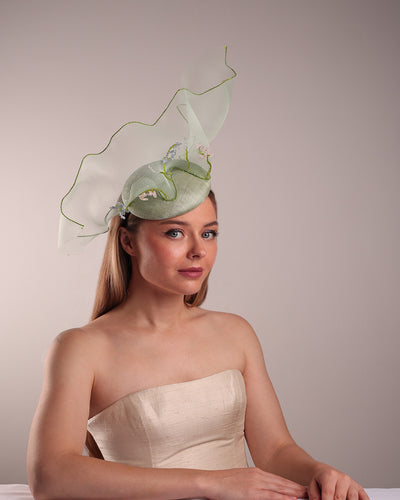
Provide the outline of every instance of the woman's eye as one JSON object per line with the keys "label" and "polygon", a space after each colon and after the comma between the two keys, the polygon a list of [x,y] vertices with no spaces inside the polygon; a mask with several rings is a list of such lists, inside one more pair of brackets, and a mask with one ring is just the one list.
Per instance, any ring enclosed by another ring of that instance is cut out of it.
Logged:
{"label": "woman's eye", "polygon": [[182,231],[177,229],[172,229],[168,231],[167,230],[166,235],[167,235],[172,238],[175,239],[182,237],[183,235]]}
{"label": "woman's eye", "polygon": [[202,236],[205,239],[212,239],[216,238],[218,234],[217,231],[213,230],[208,230],[210,231],[205,231]]}

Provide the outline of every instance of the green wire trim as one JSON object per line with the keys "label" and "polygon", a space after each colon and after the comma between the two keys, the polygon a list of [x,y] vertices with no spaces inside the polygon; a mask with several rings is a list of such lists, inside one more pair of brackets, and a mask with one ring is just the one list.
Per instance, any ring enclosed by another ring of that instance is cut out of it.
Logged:
{"label": "green wire trim", "polygon": [[[162,200],[168,202],[175,201],[177,197],[177,188],[172,176],[172,172],[161,172],[173,185],[175,192],[175,196],[169,199],[167,194],[159,188],[154,187],[146,190],[139,194],[138,196],[140,196],[151,191],[155,191],[161,194]],[[202,180],[208,180],[210,177],[199,175],[191,171],[178,167],[174,167],[174,171],[178,170],[185,173],[192,175],[192,176]],[[136,198],[129,202],[126,206],[127,209],[136,199]],[[106,214],[108,215],[111,210]]]}
{"label": "green wire trim", "polygon": [[[200,96],[212,91],[226,83],[226,82],[231,80],[237,76],[237,72],[227,63],[227,46],[224,46],[225,55],[224,60],[225,66],[231,70],[233,74],[231,77],[225,79],[218,84],[202,92],[198,93],[184,87],[177,89],[167,105],[157,119],[151,124],[146,123],[139,121],[130,121],[121,126],[110,138],[104,149],[97,153],[89,153],[84,156],[81,161],[73,183],[71,187],[61,200],[60,205],[60,211],[63,217],[64,217],[71,222],[78,225],[83,229],[84,225],[72,219],[65,214],[63,210],[63,203],[65,199],[72,191],[76,184],[84,161],[87,157],[100,155],[106,151],[110,145],[114,137],[127,125],[136,124],[153,127],[157,124],[164,115],[179,92],[186,91],[194,95]],[[211,169],[211,165],[208,159],[208,154],[207,157],[207,162],[210,166],[206,178],[208,180]],[[106,233],[108,230],[97,233],[97,235]],[[86,237],[89,235],[81,235],[80,237]],[[174,183],[175,191],[176,187]],[[109,211],[106,216],[110,213]]]}
{"label": "green wire trim", "polygon": [[188,148],[185,148],[185,155],[187,164],[187,168],[186,171],[189,171],[190,169],[190,161],[188,155]]}

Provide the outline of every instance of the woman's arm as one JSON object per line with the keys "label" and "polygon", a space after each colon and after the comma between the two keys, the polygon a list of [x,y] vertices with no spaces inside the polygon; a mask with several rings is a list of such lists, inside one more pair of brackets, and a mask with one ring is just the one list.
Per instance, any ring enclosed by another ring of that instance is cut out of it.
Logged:
{"label": "woman's arm", "polygon": [[[164,470],[155,475],[153,469],[142,469],[82,456],[86,435],[86,428],[95,370],[96,347],[88,334],[82,330],[71,330],[58,337],[51,347],[46,361],[44,383],[39,405],[32,426],[28,449],[28,472],[29,484],[36,499],[58,498],[144,498],[179,498],[187,494],[196,496],[200,491],[197,486],[198,471],[172,471]],[[175,479],[179,474],[179,482]]]}
{"label": "woman's arm", "polygon": [[242,344],[245,348],[246,364],[244,374],[246,384],[247,402],[246,420],[245,427],[246,437],[255,465],[265,471],[271,472],[308,486],[308,495],[314,500],[321,498],[325,500],[338,500],[353,499],[368,500],[368,496],[358,484],[346,475],[327,465],[315,460],[296,444],[289,433],[276,395],[266,370],[262,350],[256,335],[250,326],[242,319]]}
{"label": "woman's arm", "polygon": [[62,335],[53,343],[46,361],[43,390],[32,426],[28,449],[28,473],[29,483],[35,499],[128,499],[147,499],[196,498],[205,497],[218,500],[256,498],[259,492],[267,500],[284,500],[304,495],[304,488],[288,480],[253,469],[236,469],[225,471],[203,471],[188,469],[156,469],[135,467],[82,456],[85,440],[92,387],[95,377],[95,360],[99,357],[93,337],[83,330],[72,330]]}
{"label": "woman's arm", "polygon": [[346,498],[350,500],[369,500],[368,496],[361,486],[345,474],[326,464],[316,461],[311,457],[302,449],[294,443],[283,446],[277,450],[271,460],[272,466],[276,473],[308,485],[308,495],[311,500],[345,500]]}

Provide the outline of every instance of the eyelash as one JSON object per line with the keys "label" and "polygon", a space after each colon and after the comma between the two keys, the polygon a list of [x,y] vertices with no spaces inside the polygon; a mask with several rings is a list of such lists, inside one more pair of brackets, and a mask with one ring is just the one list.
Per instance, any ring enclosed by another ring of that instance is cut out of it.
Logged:
{"label": "eyelash", "polygon": [[213,238],[206,238],[209,239],[215,239],[218,235],[219,233],[215,230],[208,230],[203,233],[203,234],[207,233],[213,236],[211,237]]}
{"label": "eyelash", "polygon": [[[180,229],[171,229],[167,231],[166,230],[165,234],[173,239],[178,239],[178,238],[173,236],[173,233],[179,233],[182,235],[183,235],[183,231]],[[205,238],[203,239],[210,240],[215,239],[218,235],[219,233],[215,230],[208,230],[203,232],[203,236],[205,234],[209,234],[213,237],[209,238]]]}

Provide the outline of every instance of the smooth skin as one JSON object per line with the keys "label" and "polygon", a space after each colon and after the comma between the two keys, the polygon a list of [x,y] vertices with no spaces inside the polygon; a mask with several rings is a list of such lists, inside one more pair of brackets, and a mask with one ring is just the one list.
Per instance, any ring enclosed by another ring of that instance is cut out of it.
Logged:
{"label": "smooth skin", "polygon": [[[121,305],[85,326],[61,333],[52,345],[46,360],[43,389],[31,431],[28,449],[28,477],[35,499],[152,499],[207,498],[211,500],[284,500],[308,497],[317,500],[368,500],[368,496],[360,486],[346,475],[313,459],[295,444],[288,431],[276,396],[266,370],[261,347],[253,330],[245,320],[235,315],[185,307],[182,295],[196,293],[214,264],[217,250],[216,232],[218,228],[214,206],[208,197],[200,206],[181,216],[165,221],[144,221],[135,236],[121,228],[120,240],[132,260],[133,275],[127,298]],[[240,369],[245,381],[247,397],[245,434],[256,468],[214,471],[141,468],[82,456],[85,442],[87,420],[125,395],[147,388],[198,379],[233,368]],[[190,277],[181,271],[193,267],[203,267],[202,276]]]}

